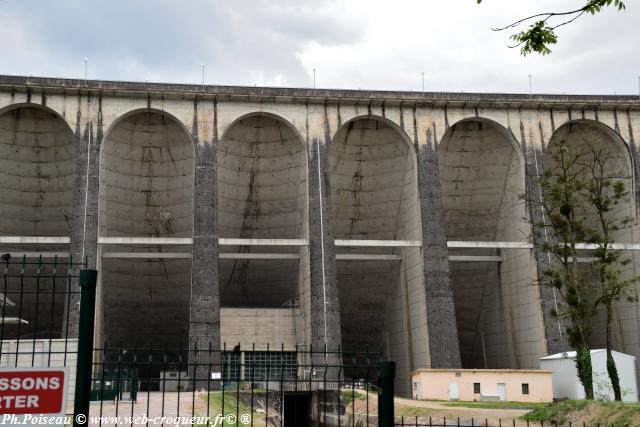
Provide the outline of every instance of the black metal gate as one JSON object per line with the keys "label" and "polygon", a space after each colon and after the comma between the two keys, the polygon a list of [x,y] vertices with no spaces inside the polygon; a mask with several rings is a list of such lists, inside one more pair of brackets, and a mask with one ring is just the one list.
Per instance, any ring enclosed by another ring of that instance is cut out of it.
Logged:
{"label": "black metal gate", "polygon": [[325,425],[378,426],[377,408],[378,392],[377,367],[382,358],[379,352],[372,351],[276,346],[240,348],[236,346],[172,347],[157,342],[150,346],[124,347],[116,343],[93,344],[97,272],[67,258],[13,258],[6,256],[2,259],[3,275],[0,299],[0,368],[67,367],[70,375],[67,404],[68,423],[72,421],[74,425],[141,425],[284,426]]}
{"label": "black metal gate", "polygon": [[[101,424],[112,424],[114,420],[128,424],[148,424],[183,425],[201,424],[220,425],[289,426],[322,425],[377,426],[377,367],[381,357],[379,353],[363,351],[329,351],[298,347],[291,349],[282,348],[214,349],[150,347],[128,348],[107,346],[94,349],[92,385],[92,396],[103,397],[91,405],[91,415],[97,416]],[[139,392],[118,395],[116,391],[124,378]],[[113,373],[122,373],[117,379]]]}

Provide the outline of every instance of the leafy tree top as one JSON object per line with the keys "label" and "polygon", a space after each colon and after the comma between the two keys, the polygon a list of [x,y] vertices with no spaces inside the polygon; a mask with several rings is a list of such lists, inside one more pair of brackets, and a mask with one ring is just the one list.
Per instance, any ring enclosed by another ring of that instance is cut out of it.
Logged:
{"label": "leafy tree top", "polygon": [[[621,0],[589,0],[583,6],[573,10],[545,12],[536,14],[522,18],[506,26],[497,28],[491,28],[495,31],[503,31],[517,28],[524,24],[531,23],[528,28],[510,36],[510,38],[515,44],[508,46],[511,48],[520,48],[521,55],[525,56],[534,52],[544,55],[551,53],[551,46],[557,44],[558,38],[556,31],[559,28],[575,21],[586,14],[594,15],[602,11],[609,6],[614,7],[618,10],[625,10],[625,3]],[[479,5],[483,0],[476,0]]]}

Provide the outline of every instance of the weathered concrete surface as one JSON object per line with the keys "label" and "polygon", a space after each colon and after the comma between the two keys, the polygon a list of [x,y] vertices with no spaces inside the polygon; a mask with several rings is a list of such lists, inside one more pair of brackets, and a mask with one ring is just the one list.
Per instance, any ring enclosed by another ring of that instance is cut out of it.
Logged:
{"label": "weathered concrete surface", "polygon": [[[12,140],[26,148],[44,134],[14,126],[16,107],[27,107],[43,120],[39,129],[66,128],[64,139],[75,152],[52,174],[40,172],[22,181],[8,178],[0,197],[1,235],[42,235],[47,232],[70,237],[70,247],[45,245],[24,247],[4,245],[3,250],[67,250],[75,257],[84,257],[101,271],[98,316],[99,336],[132,308],[113,308],[114,300],[165,298],[174,306],[175,319],[158,318],[172,330],[167,337],[198,343],[220,343],[220,305],[251,309],[287,304],[296,309],[297,342],[332,347],[349,342],[363,343],[359,334],[380,336],[386,354],[398,362],[400,378],[416,367],[459,365],[459,347],[478,365],[479,334],[471,329],[472,304],[480,295],[478,288],[487,290],[485,352],[506,351],[506,359],[492,363],[528,368],[536,357],[557,349],[562,329],[548,313],[554,296],[525,283],[534,281],[543,261],[538,253],[526,250],[502,250],[500,266],[461,264],[449,267],[448,255],[490,254],[467,250],[447,251],[445,240],[526,240],[530,232],[521,220],[528,212],[516,204],[517,192],[535,193],[546,147],[566,123],[583,120],[601,130],[587,132],[603,144],[619,145],[631,173],[638,174],[636,141],[640,140],[640,100],[631,96],[588,96],[387,92],[153,84],[0,76],[0,163],[6,172],[15,162],[50,167],[51,155],[45,161],[25,152],[17,160],[10,157]],[[299,262],[240,261],[235,269],[231,260],[219,261],[219,237],[267,237],[308,239],[308,245],[289,247],[224,247],[224,252],[276,252],[299,254]],[[616,349],[638,355],[639,305],[620,305],[616,327]],[[193,237],[193,246],[111,247],[96,244],[99,236],[155,236]],[[138,143],[122,143],[137,130],[124,125],[151,112],[161,121],[150,122],[143,135],[156,135],[168,148],[161,157],[145,158]],[[101,260],[101,251],[192,251],[193,261]],[[422,248],[335,248],[334,238],[416,239]],[[400,256],[374,280],[365,261],[336,264],[335,253],[390,254]],[[450,151],[446,161],[439,161],[448,131],[464,121],[483,123],[464,137],[466,149]],[[354,135],[364,136],[364,145],[355,139],[347,145],[358,148],[353,160],[339,160],[350,124]],[[188,146],[191,164],[160,175],[165,153],[182,162]],[[40,189],[64,188],[64,196],[39,199]],[[384,322],[363,325],[385,301]],[[71,302],[69,332],[74,335],[78,304]],[[49,232],[39,216],[46,211],[58,228]],[[629,212],[636,216],[638,187],[636,178]],[[578,142],[586,134],[575,125],[568,130]],[[140,311],[140,320],[160,311],[160,302],[150,312]],[[152,203],[146,209],[139,196],[146,190]],[[125,327],[115,327],[114,333],[128,339]],[[464,278],[467,273],[483,286],[475,287]],[[68,229],[58,220],[69,210]],[[109,159],[110,146],[125,149]],[[369,301],[371,310],[350,310]],[[175,225],[167,227],[166,206]],[[227,291],[220,289],[220,279],[231,284]],[[26,229],[11,225],[17,216]],[[260,283],[269,283],[269,293],[260,290]],[[32,180],[42,187],[23,187]],[[272,154],[265,146],[279,147]]]}
{"label": "weathered concrete surface", "polygon": [[[529,234],[525,205],[520,197],[524,192],[525,167],[518,144],[512,132],[493,122],[478,117],[455,122],[447,132],[438,148],[447,238],[453,241],[527,241]],[[504,249],[475,251],[475,255],[501,255],[502,262],[455,263],[451,275],[456,303],[456,315],[464,367],[475,368],[537,367],[537,354],[544,351],[544,346],[537,344],[544,340],[543,321],[538,309],[531,311],[531,302],[539,307],[539,292],[534,286],[536,275],[530,251]]]}
{"label": "weathered concrete surface", "polygon": [[[99,229],[101,237],[193,237],[194,169],[194,146],[189,135],[177,121],[167,114],[152,110],[143,110],[124,117],[112,125],[101,146],[100,179],[100,220]],[[130,346],[142,342],[146,344],[162,341],[173,347],[186,346],[189,342],[189,288],[197,296],[202,292],[198,281],[191,287],[191,264],[189,260],[110,259],[102,262],[101,290],[103,295],[104,337],[106,341]],[[120,252],[146,250],[152,252],[164,249],[132,245],[114,245],[106,249]],[[202,198],[207,192],[199,192],[197,202],[203,207]],[[208,160],[202,155],[197,159],[201,162]],[[198,311],[194,310],[193,316],[198,317]],[[198,248],[196,244],[196,261]]]}
{"label": "weathered concrete surface", "polygon": [[[308,259],[309,271],[309,342],[314,348],[335,350],[342,346],[340,323],[340,305],[334,242],[334,225],[332,221],[332,203],[331,196],[332,186],[329,168],[329,153],[331,138],[331,129],[326,110],[316,107],[312,110],[308,107],[306,111],[305,125],[308,155],[309,191],[309,209],[308,213],[309,233]],[[315,113],[315,121],[310,118],[310,113]]]}
{"label": "weathered concrete surface", "polygon": [[439,179],[439,166],[432,139],[431,130],[426,131],[427,144],[419,145],[417,131],[415,137],[415,147],[418,157],[418,171],[422,217],[423,247],[425,281],[427,285],[426,300],[426,305],[429,333],[429,347],[431,355],[431,368],[449,368],[461,366],[459,344],[454,302],[449,273],[449,265],[445,230],[443,226],[443,202]]}

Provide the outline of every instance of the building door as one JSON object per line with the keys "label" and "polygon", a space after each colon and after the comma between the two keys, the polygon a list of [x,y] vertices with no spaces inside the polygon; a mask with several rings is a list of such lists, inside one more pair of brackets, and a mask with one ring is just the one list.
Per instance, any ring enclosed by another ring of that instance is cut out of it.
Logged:
{"label": "building door", "polygon": [[283,418],[284,424],[283,422],[284,427],[306,427],[311,425],[311,395],[308,393],[285,393],[284,396]]}
{"label": "building door", "polygon": [[506,401],[506,384],[504,383],[498,383],[498,390],[499,400],[502,401]]}
{"label": "building door", "polygon": [[450,387],[449,396],[450,400],[457,400],[459,399],[458,390],[458,384],[456,383],[450,383]]}
{"label": "building door", "polygon": [[413,385],[413,396],[415,400],[417,400],[421,399],[421,383],[419,382],[414,382]]}

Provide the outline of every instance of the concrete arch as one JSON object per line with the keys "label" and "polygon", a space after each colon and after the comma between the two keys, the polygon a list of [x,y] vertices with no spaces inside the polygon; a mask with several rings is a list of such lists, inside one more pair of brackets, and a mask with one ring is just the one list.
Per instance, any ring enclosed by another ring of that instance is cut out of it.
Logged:
{"label": "concrete arch", "polygon": [[149,107],[142,107],[126,111],[112,118],[111,122],[108,125],[104,132],[104,136],[103,140],[106,140],[113,130],[116,127],[124,120],[132,116],[142,113],[156,113],[171,119],[174,123],[180,126],[186,135],[191,139],[191,131],[183,121],[175,115],[161,108]]}
{"label": "concrete arch", "polygon": [[[628,192],[628,198],[620,202],[614,211],[609,214],[613,220],[622,220],[626,218],[638,218],[635,200],[636,195],[633,168],[633,159],[630,148],[624,140],[615,130],[597,120],[581,119],[566,122],[555,131],[548,143],[545,154],[545,169],[558,170],[558,161],[554,155],[560,143],[564,143],[569,151],[583,160],[593,159],[593,154],[588,146],[596,150],[605,150],[607,173],[625,182]],[[612,340],[615,350],[636,355],[640,348],[640,337],[635,332],[639,317],[638,304],[623,298],[615,303]],[[605,347],[606,341],[606,323],[604,310],[602,308],[593,321],[593,330],[590,342],[593,348]],[[634,252],[622,255],[633,261],[627,265],[619,265],[620,270],[624,279],[637,278],[640,259]],[[599,229],[599,223],[596,210],[587,204],[583,204],[580,209],[576,209],[576,213],[584,218],[585,225]],[[632,228],[625,228],[613,233],[613,241],[620,243],[636,243],[638,238],[637,225]],[[585,283],[597,276],[589,264],[579,264],[580,270]]]}
{"label": "concrete arch", "polygon": [[[100,237],[193,237],[193,225],[195,161],[195,147],[188,131],[182,122],[163,110],[143,108],[127,112],[112,123],[105,134],[100,151],[100,184],[98,232]],[[174,347],[188,344],[189,313],[192,263],[190,259],[133,259],[103,258],[101,262],[102,322],[104,337],[108,342],[130,345],[163,341]],[[189,250],[183,246],[125,245],[103,245],[100,252],[179,252]]]}
{"label": "concrete arch", "polygon": [[[351,153],[353,159],[344,161],[348,162],[352,160],[357,162],[372,161],[382,164],[381,159],[391,156],[397,160],[403,158],[408,162],[403,166],[404,170],[401,179],[411,183],[412,189],[417,195],[417,159],[413,143],[403,129],[394,122],[382,116],[372,115],[361,115],[352,118],[345,122],[334,134],[329,149],[329,163],[331,179],[332,205],[334,212],[334,233],[336,239],[349,238],[396,239],[411,238],[403,234],[389,230],[385,233],[357,232],[352,232],[343,231],[341,225],[335,222],[346,216],[352,217],[349,221],[353,227],[353,217],[352,213],[341,214],[340,207],[346,205],[339,200],[339,194],[346,192],[352,192],[356,189],[349,189],[351,182],[338,182],[339,176],[345,175],[338,171],[355,165],[340,164],[342,161],[336,147],[347,142],[354,130],[359,131],[361,138],[367,138],[366,133],[371,133],[369,146],[370,150],[381,149],[377,154],[368,153],[373,155],[373,159],[363,159],[362,156],[367,156],[367,152]],[[412,239],[420,239],[420,227],[411,230]],[[384,148],[380,148],[379,140],[381,135],[387,138]],[[374,174],[387,173],[380,169],[370,171]],[[417,205],[416,217],[419,217],[419,205]],[[363,127],[359,129],[354,126],[359,123]],[[399,152],[393,153],[395,145]],[[401,141],[402,146],[398,147],[397,141]],[[391,168],[397,172],[397,165]],[[388,223],[389,227],[393,227],[394,223]],[[386,198],[385,203],[394,197]],[[357,156],[361,156],[358,160],[354,160]],[[358,179],[365,178],[360,175]],[[385,155],[384,150],[389,151]],[[354,202],[352,207],[358,204]]]}
{"label": "concrete arch", "polygon": [[[532,228],[524,219],[528,213],[519,195],[525,193],[525,160],[520,146],[511,132],[495,121],[484,118],[467,118],[457,122],[446,131],[437,149],[445,231],[448,241],[527,241]],[[528,285],[536,280],[535,260],[529,251],[486,249],[450,250],[450,255],[474,255],[499,257],[500,262],[450,262],[450,280],[453,291],[459,342],[463,368],[512,368],[537,366],[538,349],[527,346],[524,336],[534,334],[543,339],[541,328],[537,328],[541,309],[533,305],[526,313],[521,308],[525,301],[537,300],[536,289]]]}
{"label": "concrete arch", "polygon": [[[66,121],[55,111],[39,104],[21,103],[7,106],[0,110],[0,236],[12,236],[71,237],[71,232],[77,150],[76,137]],[[5,281],[5,288],[1,291],[16,302],[18,295],[20,308],[8,306],[3,308],[7,317],[15,316],[28,321],[23,326],[3,325],[4,339],[49,338],[59,338],[62,334],[64,319],[65,296],[60,285],[46,275],[36,280],[37,264],[24,266],[24,279],[21,284],[16,281]],[[49,252],[69,252],[69,244],[30,244],[18,245],[0,245],[0,253]],[[58,261],[57,271],[58,277],[65,275],[68,270],[66,259]],[[22,294],[23,289],[40,289],[40,295],[30,291]]]}
{"label": "concrete arch", "polygon": [[[405,132],[395,123],[384,117],[364,115],[349,119],[336,132],[328,149],[333,230],[335,239],[392,240],[422,240],[416,150]],[[424,291],[424,274],[422,253],[420,247],[390,248],[354,248],[336,247],[336,254],[368,253],[374,255],[392,255],[391,259],[371,261],[337,261],[336,270],[340,302],[340,318],[342,345],[346,348],[384,348],[388,358],[397,362],[399,375],[396,382],[399,393],[409,393],[407,386],[410,382],[407,375],[413,366],[429,366],[427,347],[417,343],[418,337],[426,337],[426,310],[420,296]],[[410,311],[413,318],[408,321],[404,316]]]}
{"label": "concrete arch", "polygon": [[[501,202],[497,199],[494,204],[486,199],[488,195],[500,196],[510,188],[523,193],[525,186],[525,160],[521,147],[513,134],[499,123],[490,119],[473,117],[463,119],[450,126],[441,139],[437,148],[446,224],[448,240],[461,240],[456,232],[451,233],[452,210],[461,209],[467,207],[474,219],[475,225],[479,227],[478,215],[490,205],[495,205],[495,209],[501,209]],[[478,179],[494,179],[501,174],[511,182],[497,187],[499,191],[491,190],[487,194],[481,193],[473,194],[461,188],[462,183],[466,182],[478,190]],[[467,240],[496,240],[495,232],[492,236],[479,230],[472,232],[465,230],[461,232]],[[498,221],[500,212],[488,212],[482,216],[490,220]],[[511,157],[503,161],[497,158],[499,150]],[[469,205],[474,195],[480,210]],[[497,163],[503,163],[503,168],[497,173],[494,168]],[[472,179],[459,175],[465,171],[473,175]],[[527,235],[511,236],[516,240],[526,239]],[[453,206],[451,197],[459,198],[459,203]],[[454,168],[458,176],[452,177]],[[470,141],[469,146],[463,141]],[[456,196],[454,189],[460,193]],[[482,138],[483,142],[475,142]],[[455,142],[459,146],[452,147]],[[485,156],[481,160],[478,156]],[[495,229],[495,223],[491,228]]]}
{"label": "concrete arch", "polygon": [[19,103],[0,109],[0,160],[3,165],[0,171],[3,187],[0,203],[0,215],[3,219],[0,234],[11,235],[44,236],[69,236],[73,197],[76,150],[75,136],[65,119],[57,112],[45,106],[28,103]]}
{"label": "concrete arch", "polygon": [[[104,186],[107,179],[104,175],[109,146],[115,143],[114,138],[114,132],[125,123],[132,118],[143,115],[153,116],[160,118],[160,122],[146,123],[146,128],[139,133],[144,134],[148,137],[152,135],[164,135],[164,131],[168,130],[173,133],[175,137],[180,138],[179,144],[184,146],[181,151],[181,171],[176,171],[176,176],[186,177],[190,182],[181,187],[189,189],[191,207],[190,212],[185,212],[183,217],[188,219],[191,224],[190,228],[185,228],[177,235],[165,226],[165,231],[157,230],[148,230],[144,235],[158,237],[162,236],[171,237],[191,237],[193,233],[193,182],[195,162],[195,148],[189,131],[179,119],[163,110],[151,108],[141,108],[124,113],[112,122],[105,132],[100,149],[100,192],[99,209],[100,213],[99,226],[99,236],[109,236],[113,235],[106,230],[105,205],[105,193],[107,189]],[[129,153],[118,158],[130,162],[127,166],[135,168],[137,162],[152,164],[155,160],[151,158],[129,159]],[[160,159],[160,163],[174,163],[176,160],[169,150],[168,155],[168,162],[164,158]],[[174,185],[167,181],[171,174],[162,174],[166,185]],[[123,234],[112,234],[120,237],[130,235],[130,231],[122,230]],[[150,187],[148,192],[160,192],[164,190]],[[150,175],[145,175],[150,182],[153,177],[153,171],[148,171]],[[136,129],[128,129],[133,139]],[[131,230],[132,235],[140,236],[138,232]],[[164,128],[170,128],[160,132],[157,127]],[[124,184],[117,187],[124,188]],[[127,172],[120,171],[121,175]],[[161,149],[156,146],[155,150]],[[147,145],[152,142],[148,141]]]}
{"label": "concrete arch", "polygon": [[276,113],[265,111],[253,111],[251,112],[245,113],[235,118],[230,122],[225,125],[221,132],[221,136],[220,140],[223,140],[228,134],[229,130],[242,121],[254,117],[267,117],[277,121],[285,126],[296,135],[298,139],[305,149],[306,154],[308,147],[304,144],[305,138],[297,127],[286,118]]}
{"label": "concrete arch", "polygon": [[0,115],[4,114],[12,110],[23,108],[35,108],[47,111],[56,117],[67,125],[69,131],[73,132],[72,125],[69,123],[64,115],[55,109],[50,106],[36,103],[28,102],[21,102],[17,103],[12,103],[0,108]]}
{"label": "concrete arch", "polygon": [[[252,112],[238,117],[226,127],[217,149],[217,211],[219,236],[225,238],[270,239],[306,239],[308,235],[308,163],[307,147],[301,135],[293,125],[274,113]],[[301,289],[301,266],[306,258],[299,252],[300,259],[223,259],[219,261],[221,304],[225,309],[270,309],[292,306],[299,297]],[[295,253],[299,249],[295,247],[277,247],[225,246],[225,252],[277,252]]]}
{"label": "concrete arch", "polygon": [[348,120],[341,124],[341,126],[337,128],[332,137],[332,141],[334,140],[340,131],[346,126],[353,122],[360,120],[365,120],[369,119],[379,121],[387,125],[397,132],[408,145],[413,148],[413,143],[410,138],[405,131],[399,124],[387,117],[375,114],[359,114],[349,118]]}
{"label": "concrete arch", "polygon": [[[614,143],[626,159],[627,164],[625,169],[631,179],[632,185],[630,188],[634,188],[638,185],[633,174],[634,166],[634,158],[631,152],[631,148],[621,135],[608,125],[599,121],[590,119],[576,119],[565,122],[556,129],[549,139],[546,149],[548,154],[554,141],[563,135],[564,132],[570,133],[573,128],[583,126],[591,127],[602,133],[602,135],[607,137],[612,143]],[[631,191],[632,203],[635,199],[635,191]]]}
{"label": "concrete arch", "polygon": [[[462,123],[471,122],[479,122],[491,127],[501,134],[505,139],[509,141],[518,157],[520,164],[525,165],[526,161],[525,161],[523,149],[519,141],[510,129],[506,127],[501,123],[492,119],[484,117],[467,117],[457,121],[447,129],[440,140],[439,147],[448,140],[447,136],[453,131],[455,127]],[[524,178],[524,167],[523,169],[523,180]]]}

